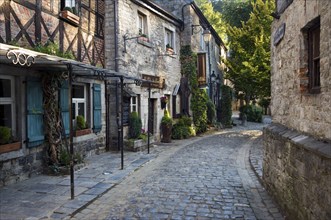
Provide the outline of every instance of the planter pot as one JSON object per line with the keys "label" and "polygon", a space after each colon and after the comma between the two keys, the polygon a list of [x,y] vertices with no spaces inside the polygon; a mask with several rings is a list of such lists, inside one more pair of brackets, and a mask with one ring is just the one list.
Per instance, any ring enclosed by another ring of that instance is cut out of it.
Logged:
{"label": "planter pot", "polygon": [[72,24],[78,26],[79,24],[79,17],[71,12],[66,10],[62,11],[61,10],[60,17],[61,17],[66,20],[70,22]]}
{"label": "planter pot", "polygon": [[173,48],[166,48],[166,52],[170,54],[173,54],[174,53]]}
{"label": "planter pot", "polygon": [[172,142],[171,141],[172,130],[172,126],[171,124],[169,125],[165,124],[161,124],[162,133],[162,137],[161,142],[168,143]]}
{"label": "planter pot", "polygon": [[78,130],[76,130],[74,136],[76,137],[86,135],[92,133],[91,129],[89,127],[88,129]]}
{"label": "planter pot", "polygon": [[[127,150],[135,152],[143,150],[146,148],[147,148],[147,140],[139,139],[137,140],[124,140],[124,148]],[[153,144],[154,142],[154,137],[152,136],[150,136],[150,144]]]}
{"label": "planter pot", "polygon": [[19,150],[21,147],[21,142],[13,142],[15,143],[3,144],[5,145],[0,145],[0,154],[3,153],[9,152],[12,151]]}

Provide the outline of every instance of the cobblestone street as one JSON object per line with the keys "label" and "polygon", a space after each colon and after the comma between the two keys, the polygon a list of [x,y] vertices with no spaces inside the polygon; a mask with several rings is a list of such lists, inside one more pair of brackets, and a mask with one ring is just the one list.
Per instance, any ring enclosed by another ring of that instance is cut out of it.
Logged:
{"label": "cobblestone street", "polygon": [[108,192],[72,217],[72,219],[252,219],[283,219],[280,211],[261,185],[251,167],[249,160],[250,149],[256,144],[261,144],[260,137],[262,132],[258,130],[243,130],[239,126],[232,129],[219,132],[215,135],[207,136],[180,146],[172,146],[162,150],[157,158],[146,164]]}

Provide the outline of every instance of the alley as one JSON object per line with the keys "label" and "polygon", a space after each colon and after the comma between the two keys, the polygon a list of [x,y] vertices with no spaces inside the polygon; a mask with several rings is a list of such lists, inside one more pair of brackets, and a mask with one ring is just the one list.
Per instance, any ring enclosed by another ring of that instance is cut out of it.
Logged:
{"label": "alley", "polygon": [[255,130],[243,130],[237,128],[220,132],[215,135],[203,137],[180,146],[172,145],[160,152],[158,157],[145,165],[84,209],[75,215],[72,219],[252,219],[283,219],[277,207],[261,185],[249,164],[249,151],[252,146],[261,143],[261,131]]}

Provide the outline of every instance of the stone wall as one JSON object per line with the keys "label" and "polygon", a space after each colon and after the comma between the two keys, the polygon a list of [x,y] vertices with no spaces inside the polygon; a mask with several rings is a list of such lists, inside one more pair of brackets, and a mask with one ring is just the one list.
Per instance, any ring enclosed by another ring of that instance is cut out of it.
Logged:
{"label": "stone wall", "polygon": [[[319,0],[314,1],[306,0],[294,0],[279,18],[281,19],[275,19],[272,25],[272,39],[275,39],[275,33],[280,26],[285,23],[286,27],[284,37],[276,47],[272,41],[271,52],[271,63],[272,67],[271,72],[271,91],[272,95],[271,110],[273,121],[298,130],[304,133],[308,133],[319,138],[331,140],[331,57],[330,53],[331,49],[331,1]],[[318,94],[309,94],[306,87],[307,85],[307,47],[302,29],[311,21],[320,15],[321,32],[320,33],[320,58],[321,92]]]}
{"label": "stone wall", "polygon": [[263,182],[268,190],[287,213],[287,219],[295,220],[312,219],[330,219],[331,217],[331,162],[331,144],[326,142],[318,141],[311,137],[304,135],[297,131],[278,124],[272,124],[264,130],[264,143]]}
{"label": "stone wall", "polygon": [[[180,63],[179,59],[180,43],[180,33],[179,26],[157,14],[142,6],[139,6],[132,1],[118,1],[118,30],[116,31],[118,39],[118,57],[115,58],[114,33],[115,33],[114,12],[114,1],[107,1],[106,8],[110,13],[106,15],[107,19],[105,24],[106,58],[107,68],[115,68],[115,59],[118,61],[118,71],[134,77],[141,78],[143,74],[158,76],[165,79],[165,87],[162,89],[152,88],[151,97],[155,102],[154,107],[154,135],[157,140],[160,135],[160,123],[163,116],[163,111],[160,105],[160,97],[167,95],[171,95],[176,84],[180,83]],[[142,87],[134,85],[132,81],[128,85],[134,93],[140,95],[140,114],[144,129],[147,130],[148,94],[147,87]],[[147,26],[149,42],[144,43],[133,37],[138,37],[139,33],[138,26],[138,12],[143,13],[147,18]],[[174,49],[175,55],[171,55],[167,54],[165,44],[165,29],[173,30],[175,42]],[[117,129],[111,128],[111,135],[113,140],[117,140]],[[124,34],[129,38],[134,38],[126,41],[126,52],[124,52]],[[116,127],[116,116],[112,114],[111,124]],[[115,114],[115,98],[111,98],[113,108],[110,110]],[[113,87],[111,96],[115,96],[115,91]],[[172,113],[172,105],[170,105],[170,113]]]}

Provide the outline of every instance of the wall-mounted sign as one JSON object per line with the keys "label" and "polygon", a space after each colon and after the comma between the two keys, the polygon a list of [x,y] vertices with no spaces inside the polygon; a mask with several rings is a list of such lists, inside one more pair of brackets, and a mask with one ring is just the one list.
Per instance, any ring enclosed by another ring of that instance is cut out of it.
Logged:
{"label": "wall-mounted sign", "polygon": [[277,46],[283,38],[285,33],[285,28],[286,26],[284,22],[283,24],[278,27],[274,35],[274,46]]}

